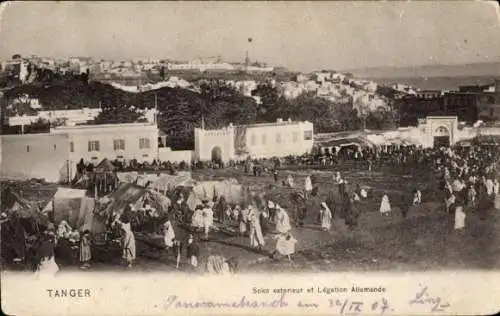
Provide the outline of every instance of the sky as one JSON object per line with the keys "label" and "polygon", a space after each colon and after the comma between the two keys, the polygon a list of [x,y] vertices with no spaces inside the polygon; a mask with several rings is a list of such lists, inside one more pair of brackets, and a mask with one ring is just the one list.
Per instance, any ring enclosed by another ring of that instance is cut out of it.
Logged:
{"label": "sky", "polygon": [[429,64],[455,64],[500,61],[500,16],[496,2],[458,1],[337,2],[226,2],[13,2],[3,5],[0,26],[0,59],[8,59],[14,54],[54,57],[88,56],[98,59],[162,58],[180,60],[192,60],[202,57],[219,56],[228,61],[243,61],[247,50],[252,61],[261,61],[295,70],[306,71],[321,69],[352,69],[382,66],[415,66]]}

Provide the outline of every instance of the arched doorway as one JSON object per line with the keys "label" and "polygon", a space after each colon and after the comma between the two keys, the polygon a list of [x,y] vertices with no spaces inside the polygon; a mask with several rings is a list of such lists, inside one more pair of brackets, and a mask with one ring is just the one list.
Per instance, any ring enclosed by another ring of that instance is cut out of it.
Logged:
{"label": "arched doorway", "polygon": [[211,158],[212,162],[219,163],[223,162],[222,161],[222,151],[220,147],[218,146],[217,146],[213,148],[211,152]]}
{"label": "arched doorway", "polygon": [[450,134],[448,128],[447,128],[443,126],[439,126],[434,132],[434,147],[436,148],[445,147],[449,147],[450,145]]}

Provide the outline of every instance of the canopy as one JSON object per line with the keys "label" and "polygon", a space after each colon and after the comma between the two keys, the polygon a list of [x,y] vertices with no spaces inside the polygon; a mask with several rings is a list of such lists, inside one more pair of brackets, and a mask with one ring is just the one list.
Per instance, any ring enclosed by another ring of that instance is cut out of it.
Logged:
{"label": "canopy", "polygon": [[[43,209],[42,213],[54,212],[53,216],[54,224],[59,224],[62,220],[66,220],[71,227],[78,228],[81,226],[80,220],[84,215],[80,213],[82,205],[82,201],[86,196],[86,190],[66,188],[59,187],[48,204]],[[91,210],[93,212],[93,206]]]}
{"label": "canopy", "polygon": [[134,171],[132,172],[121,172],[117,173],[118,180],[121,182],[130,183],[136,183],[138,179],[139,176],[138,172]]}
{"label": "canopy", "polygon": [[132,204],[138,208],[142,206],[142,202],[146,199],[150,202],[150,205],[160,212],[167,213],[171,203],[168,198],[158,193],[135,184],[127,183],[122,183],[117,190],[112,193],[107,197],[109,201],[105,208],[106,214],[115,213],[122,214],[125,208],[130,204]]}
{"label": "canopy", "polygon": [[94,172],[97,173],[111,173],[116,170],[116,167],[106,158],[105,158],[95,167]]}
{"label": "canopy", "polygon": [[500,144],[500,135],[478,135],[473,139],[473,143],[481,145],[496,145]]}
{"label": "canopy", "polygon": [[372,147],[375,145],[364,137],[352,137],[350,138],[342,138],[334,139],[322,140],[321,142],[317,142],[317,146],[322,147],[344,147],[353,145],[363,147]]}
{"label": "canopy", "polygon": [[39,210],[39,204],[35,202],[30,202],[21,198],[19,194],[15,192],[9,187],[2,189],[1,203],[1,208],[3,213],[4,211],[9,217],[15,214],[21,218],[27,219],[39,225],[44,225],[48,224],[48,218],[42,214]]}
{"label": "canopy", "polygon": [[221,181],[203,181],[199,182],[193,187],[193,191],[198,198],[203,200],[204,199],[212,200],[221,196],[224,196],[226,201],[229,203],[241,204],[240,203],[244,202],[244,190],[242,185],[237,183],[233,180],[225,180]]}
{"label": "canopy", "polygon": [[193,187],[196,183],[189,174],[187,175],[175,175],[163,174],[157,178],[149,184],[148,188],[158,191],[162,191],[164,192],[171,189],[181,186],[186,187]]}

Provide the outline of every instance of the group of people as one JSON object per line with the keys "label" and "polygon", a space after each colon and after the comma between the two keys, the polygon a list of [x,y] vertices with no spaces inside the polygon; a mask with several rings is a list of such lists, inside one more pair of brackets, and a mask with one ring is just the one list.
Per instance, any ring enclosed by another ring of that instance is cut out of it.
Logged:
{"label": "group of people", "polygon": [[447,149],[435,154],[435,167],[441,174],[441,187],[444,197],[444,207],[447,212],[454,214],[454,229],[459,231],[466,227],[466,218],[468,213],[477,212],[480,219],[486,219],[489,211],[495,208],[500,209],[500,194],[499,196],[500,184],[498,178],[497,166],[499,154],[498,148],[486,147],[472,147],[467,149],[457,150]]}
{"label": "group of people", "polygon": [[[338,190],[338,198],[335,202],[317,200],[318,185],[314,176],[305,176],[303,185],[297,185],[296,180],[290,173],[283,181],[283,185],[298,192],[296,204],[298,208],[290,213],[277,203],[264,199],[257,203],[228,204],[222,196],[212,201],[204,200],[192,210],[188,207],[182,194],[178,195],[169,210],[156,210],[147,199],[139,209],[130,204],[121,214],[111,214],[108,223],[108,230],[113,233],[121,247],[121,256],[126,266],[131,268],[136,258],[136,244],[135,235],[139,230],[162,234],[165,248],[176,256],[176,268],[180,267],[184,251],[188,266],[198,267],[200,252],[199,238],[208,239],[217,226],[233,227],[238,234],[248,239],[249,247],[261,252],[269,242],[265,239],[273,232],[276,245],[270,256],[275,259],[283,257],[291,260],[297,241],[291,233],[292,223],[302,228],[309,207],[320,204],[317,214],[318,226],[323,231],[331,231],[334,217],[344,219],[346,225],[351,228],[356,226],[360,213],[357,203],[368,196],[367,188],[358,185],[354,188],[348,189],[346,180],[340,172],[334,172],[332,180]],[[353,159],[368,162],[369,169],[375,164],[425,166],[425,170],[434,170],[440,173],[440,186],[445,210],[454,215],[454,229],[460,231],[465,227],[467,215],[475,211],[483,219],[487,218],[489,209],[500,208],[500,186],[496,164],[499,160],[500,150],[495,147],[472,146],[468,148],[425,149],[413,145],[408,147],[362,150]],[[48,227],[38,241],[36,271],[54,273],[59,269],[54,256],[71,253],[72,258],[77,259],[82,269],[89,269],[92,258],[92,237],[89,230],[80,231],[63,220],[55,227]],[[402,207],[402,216],[406,217],[409,207],[422,203],[422,193],[420,188],[414,188],[407,207]],[[380,201],[379,212],[384,216],[391,214],[392,207],[388,194],[384,193]],[[267,169],[258,164],[246,161],[245,170],[257,177]],[[190,231],[185,239],[179,237],[175,231],[178,224],[187,225]],[[214,266],[228,267],[235,264],[223,260],[221,264],[212,257]],[[93,172],[87,166],[79,165],[79,173]],[[270,170],[276,183],[278,182],[278,169]]]}

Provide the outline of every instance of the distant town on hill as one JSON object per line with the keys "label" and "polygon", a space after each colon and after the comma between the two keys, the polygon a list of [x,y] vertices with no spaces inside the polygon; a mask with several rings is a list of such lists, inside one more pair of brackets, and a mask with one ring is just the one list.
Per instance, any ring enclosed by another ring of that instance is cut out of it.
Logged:
{"label": "distant town on hill", "polygon": [[[496,90],[495,76],[484,76],[479,80],[473,76],[463,77],[430,77],[420,83],[428,84],[432,80],[436,81],[427,91],[407,81],[399,81],[396,76],[384,82],[383,78],[366,79],[359,71],[343,72],[332,70],[322,70],[306,74],[288,71],[284,68],[263,66],[259,64],[235,64],[219,62],[171,64],[160,60],[116,61],[95,61],[84,57],[72,58],[68,61],[16,55],[2,66],[3,79],[2,105],[2,133],[33,133],[46,131],[53,125],[126,123],[154,121],[168,137],[168,145],[174,149],[183,149],[192,147],[194,127],[220,128],[229,124],[241,124],[273,122],[279,119],[313,122],[316,133],[328,133],[362,128],[375,129],[392,128],[402,124],[414,126],[423,115],[454,114],[463,102],[456,101],[455,95],[447,96],[451,103],[443,108],[443,96],[449,89],[458,92],[460,86],[478,85],[466,88],[489,93]],[[437,66],[440,70],[427,65],[412,71],[416,75],[427,69],[428,74],[440,75],[446,70],[451,74],[463,74],[468,69],[484,69],[478,74],[486,74],[485,65],[475,67],[469,66]],[[478,119],[478,112],[460,111],[459,119],[468,122],[473,122]],[[84,111],[77,118],[68,119],[62,111]],[[448,88],[442,88],[437,81],[446,81],[450,85],[457,78],[464,80]],[[409,69],[399,68],[395,75],[407,74]],[[418,104],[425,101],[424,109]]]}

